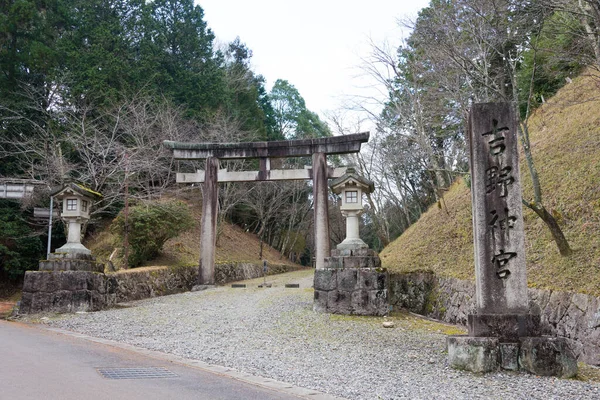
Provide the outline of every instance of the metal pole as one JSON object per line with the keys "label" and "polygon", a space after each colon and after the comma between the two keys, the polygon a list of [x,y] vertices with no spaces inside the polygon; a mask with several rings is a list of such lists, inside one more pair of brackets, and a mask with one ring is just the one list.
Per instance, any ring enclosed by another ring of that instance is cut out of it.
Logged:
{"label": "metal pole", "polygon": [[51,248],[51,236],[52,232],[53,214],[53,198],[51,195],[50,200],[50,206],[49,221],[48,230],[47,251],[47,258],[45,259],[48,259],[50,254]]}
{"label": "metal pole", "polygon": [[129,256],[129,214],[129,190],[128,177],[129,167],[128,156],[125,152],[125,194],[124,217],[124,225],[125,229],[124,236],[124,268],[127,269],[129,268],[128,262]]}

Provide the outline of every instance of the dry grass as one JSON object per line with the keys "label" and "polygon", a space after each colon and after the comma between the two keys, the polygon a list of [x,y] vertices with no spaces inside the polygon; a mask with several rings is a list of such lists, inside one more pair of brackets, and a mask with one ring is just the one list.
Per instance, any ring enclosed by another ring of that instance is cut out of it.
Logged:
{"label": "dry grass", "polygon": [[380,254],[383,266],[391,270],[403,272],[425,270],[431,270],[437,273],[462,279],[472,279],[473,251],[470,194],[468,189],[463,181],[460,180],[453,184],[445,196],[445,200],[440,209],[436,204],[422,215],[418,222],[414,224],[400,237],[385,248]]}
{"label": "dry grass", "polygon": [[588,365],[580,362],[578,365],[578,371],[576,379],[587,382],[591,382],[598,383],[600,382],[600,368],[593,366]]}
{"label": "dry grass", "polygon": [[[600,296],[600,75],[591,69],[564,88],[552,99],[535,113],[530,121],[532,151],[540,177],[546,207],[556,215],[574,252],[570,258],[561,257],[548,229],[534,213],[528,210],[524,211],[528,277],[529,286],[557,290],[582,292]],[[383,266],[395,271],[432,270],[440,275],[473,280],[474,276],[470,191],[460,179],[453,185],[445,196],[446,208],[432,207],[405,233],[381,252]],[[524,198],[532,198],[531,180],[526,165],[521,161],[521,172]]]}
{"label": "dry grass", "polygon": [[[189,206],[195,223],[193,228],[166,242],[158,257],[144,264],[146,266],[167,266],[198,265],[200,256],[200,237],[201,205],[200,196],[183,196],[177,198],[186,202]],[[261,263],[263,259],[259,258],[260,248],[260,243],[256,235],[244,231],[239,227],[225,222],[218,227],[219,235],[216,248],[216,263],[235,262]],[[100,262],[106,263],[116,247],[122,246],[108,230],[104,229],[86,242],[86,246],[90,249]],[[283,264],[294,265],[287,258],[282,256],[278,251],[265,244],[263,250],[263,258],[274,264]],[[114,257],[112,262],[117,266],[122,264],[122,260],[118,257]]]}

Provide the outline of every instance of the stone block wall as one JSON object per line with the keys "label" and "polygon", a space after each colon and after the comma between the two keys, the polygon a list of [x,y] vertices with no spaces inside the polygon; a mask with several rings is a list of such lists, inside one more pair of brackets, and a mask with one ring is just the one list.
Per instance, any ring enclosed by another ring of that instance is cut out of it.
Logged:
{"label": "stone block wall", "polygon": [[335,250],[331,252],[332,256],[325,259],[325,269],[316,269],[314,280],[314,311],[341,314],[366,315],[385,315],[388,311],[388,284],[387,273],[380,269],[380,258],[370,249],[358,249],[356,250]]}
{"label": "stone block wall", "polygon": [[96,311],[113,306],[116,302],[116,283],[114,279],[108,279],[104,274],[85,271],[27,271],[25,276],[21,303],[19,312],[23,314],[32,314],[42,312],[59,312]]}
{"label": "stone block wall", "polygon": [[[116,294],[118,303],[189,291],[197,282],[199,269],[197,265],[168,267],[146,267],[130,269],[107,274],[107,276],[116,280]],[[247,263],[224,263],[215,265],[215,281],[219,284],[224,284],[228,282],[257,278],[263,276],[263,269],[262,265]],[[273,264],[268,267],[267,275],[289,272],[302,268],[297,266],[280,264]]]}
{"label": "stone block wall", "polygon": [[[44,312],[58,312],[95,311],[111,307],[119,303],[188,291],[197,283],[198,265],[175,267],[146,267],[130,269],[107,274],[88,271],[30,271],[26,273],[23,290],[23,295],[19,313],[30,314]],[[234,281],[261,277],[263,273],[263,266],[247,263],[229,263],[215,265],[215,280],[220,284]],[[269,266],[267,275],[288,272],[302,268],[297,266],[278,264]]]}
{"label": "stone block wall", "polygon": [[[531,314],[540,314],[542,335],[566,337],[579,360],[594,365],[600,365],[600,298],[579,293],[570,293],[529,288],[528,292]],[[389,274],[389,303],[395,308],[404,308],[410,311],[450,323],[466,325],[469,314],[475,313],[475,282],[437,276],[431,272],[425,271],[402,274]]]}
{"label": "stone block wall", "polygon": [[[263,266],[258,264],[248,263],[222,263],[215,265],[215,282],[218,284],[242,280],[258,278],[263,276]],[[304,267],[282,264],[268,264],[267,275],[271,275],[294,271],[304,268]]]}
{"label": "stone block wall", "polygon": [[126,302],[159,296],[179,293],[190,290],[197,280],[198,269],[197,265],[193,267],[145,267],[119,271],[106,274],[107,278],[114,279],[116,283],[116,293],[117,303]]}

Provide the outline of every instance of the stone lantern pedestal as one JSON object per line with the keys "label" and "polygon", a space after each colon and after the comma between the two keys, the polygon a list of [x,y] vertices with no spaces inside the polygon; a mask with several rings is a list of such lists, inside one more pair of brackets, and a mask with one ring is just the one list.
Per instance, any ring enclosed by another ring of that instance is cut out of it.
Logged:
{"label": "stone lantern pedestal", "polygon": [[68,224],[68,234],[67,243],[49,255],[47,260],[40,260],[39,265],[39,271],[27,271],[24,278],[23,293],[19,312],[23,314],[45,312],[55,312],[60,313],[82,311],[96,311],[116,303],[115,286],[104,276],[104,265],[97,262],[90,252],[81,242],[81,225],[89,219],[89,212],[94,200],[102,196],[78,184],[69,182],[51,193],[50,195],[63,202],[61,216]]}
{"label": "stone lantern pedestal", "polygon": [[363,192],[370,193],[374,190],[373,183],[358,175],[353,168],[348,168],[345,175],[333,181],[330,185],[334,192],[341,195],[342,199],[341,211],[346,220],[346,238],[331,251],[330,256],[325,258],[324,268],[315,270],[314,287],[314,303],[313,307],[314,311],[340,314],[369,315],[385,315],[388,311],[388,274],[381,269],[381,262],[378,256],[359,236],[359,218],[363,211],[362,196]]}

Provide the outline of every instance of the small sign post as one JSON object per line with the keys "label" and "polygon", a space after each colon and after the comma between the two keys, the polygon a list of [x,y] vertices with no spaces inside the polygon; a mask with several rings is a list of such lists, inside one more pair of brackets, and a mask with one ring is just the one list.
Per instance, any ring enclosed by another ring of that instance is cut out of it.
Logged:
{"label": "small sign post", "polygon": [[263,260],[263,284],[259,285],[259,288],[267,287],[271,287],[271,284],[267,284],[266,279],[266,277],[268,269],[268,264],[267,260]]}

